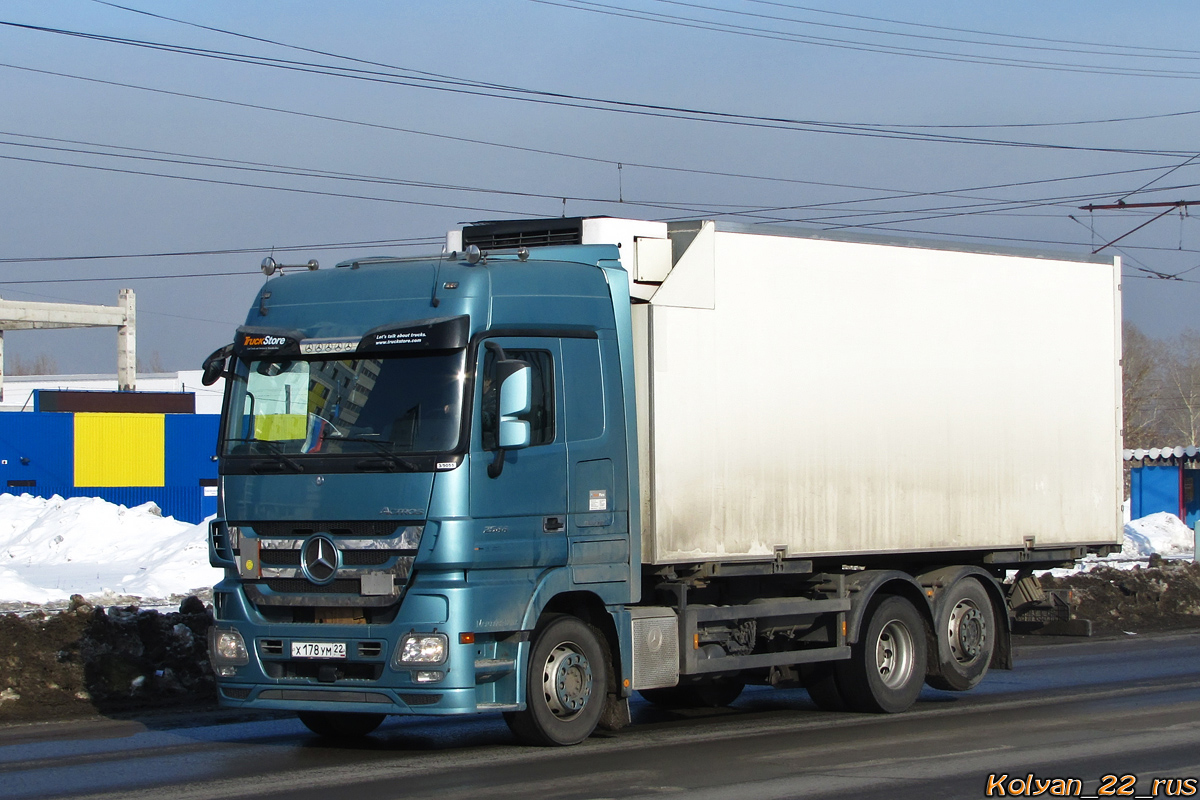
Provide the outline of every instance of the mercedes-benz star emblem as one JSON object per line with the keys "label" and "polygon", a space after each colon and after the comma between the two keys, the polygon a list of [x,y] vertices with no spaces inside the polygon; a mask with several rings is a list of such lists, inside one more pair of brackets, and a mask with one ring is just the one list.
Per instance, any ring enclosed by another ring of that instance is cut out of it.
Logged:
{"label": "mercedes-benz star emblem", "polygon": [[335,578],[340,559],[340,554],[332,539],[324,534],[316,534],[306,541],[302,550],[302,570],[305,576],[313,583],[320,585],[328,584]]}

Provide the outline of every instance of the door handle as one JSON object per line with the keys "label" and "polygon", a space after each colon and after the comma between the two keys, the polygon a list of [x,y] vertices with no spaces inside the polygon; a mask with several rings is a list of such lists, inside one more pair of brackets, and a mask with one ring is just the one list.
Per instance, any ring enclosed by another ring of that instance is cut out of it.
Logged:
{"label": "door handle", "polygon": [[543,518],[543,532],[548,533],[553,533],[562,531],[565,527],[564,517],[560,516],[548,516]]}

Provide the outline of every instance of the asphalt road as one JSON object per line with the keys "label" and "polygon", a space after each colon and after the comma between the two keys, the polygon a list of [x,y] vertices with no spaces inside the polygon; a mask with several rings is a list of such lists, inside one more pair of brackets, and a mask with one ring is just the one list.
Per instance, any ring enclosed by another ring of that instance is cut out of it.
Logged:
{"label": "asphalt road", "polygon": [[1200,632],[1106,640],[1022,641],[1015,671],[991,673],[973,693],[957,694],[926,690],[912,711],[892,716],[823,713],[815,709],[804,692],[749,688],[732,708],[682,714],[635,703],[635,725],[613,734],[600,734],[574,749],[518,748],[498,715],[454,721],[393,718],[360,745],[342,746],[324,743],[292,718],[240,719],[221,713],[185,718],[179,715],[0,727],[0,798],[153,798],[173,799],[286,797],[307,800],[399,798],[479,799],[484,798],[558,799],[682,797],[699,800],[817,797],[890,798],[969,798],[995,796],[1063,790],[1072,796],[1159,796],[1200,796],[1200,636]]}

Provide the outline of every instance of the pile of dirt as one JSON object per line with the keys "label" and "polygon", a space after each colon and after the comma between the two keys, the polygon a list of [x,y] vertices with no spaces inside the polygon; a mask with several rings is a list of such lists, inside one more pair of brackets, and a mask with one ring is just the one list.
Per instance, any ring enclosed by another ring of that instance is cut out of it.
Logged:
{"label": "pile of dirt", "polygon": [[1041,577],[1041,584],[1045,590],[1068,590],[1078,618],[1092,620],[1094,635],[1159,631],[1200,626],[1200,564],[1181,561],[1164,561],[1159,555],[1152,555],[1146,568],[1138,566],[1125,570],[1102,567],[1063,578]]}
{"label": "pile of dirt", "polygon": [[197,597],[185,598],[178,612],[162,613],[133,606],[122,608],[94,608],[76,596],[66,611],[49,615],[39,611],[23,616],[12,614],[0,616],[0,722],[51,718],[166,707],[215,705],[215,685],[207,657],[206,631],[213,621],[210,612]]}

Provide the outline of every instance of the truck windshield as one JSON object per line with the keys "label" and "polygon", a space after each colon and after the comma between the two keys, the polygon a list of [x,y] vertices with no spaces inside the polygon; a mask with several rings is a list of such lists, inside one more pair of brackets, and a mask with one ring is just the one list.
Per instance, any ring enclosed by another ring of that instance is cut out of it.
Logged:
{"label": "truck windshield", "polygon": [[237,362],[224,429],[224,455],[324,455],[378,453],[438,453],[455,449],[459,438],[464,379],[465,351],[459,351],[369,359],[319,358]]}

